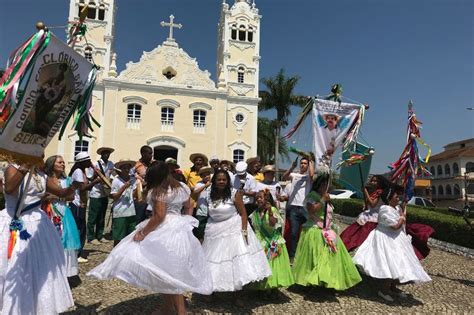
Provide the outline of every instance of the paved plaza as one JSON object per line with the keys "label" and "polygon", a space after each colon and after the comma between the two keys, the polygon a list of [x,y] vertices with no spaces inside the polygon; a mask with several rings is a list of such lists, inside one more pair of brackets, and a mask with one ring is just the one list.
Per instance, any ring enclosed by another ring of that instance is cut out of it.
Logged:
{"label": "paved plaza", "polygon": [[[191,295],[187,297],[188,312],[206,314],[229,313],[252,313],[305,314],[334,313],[399,313],[470,314],[474,313],[474,264],[472,259],[445,252],[437,249],[433,249],[423,264],[433,281],[427,284],[417,285],[412,284],[401,287],[410,295],[407,299],[400,299],[389,304],[377,296],[378,283],[372,279],[364,277],[363,282],[348,290],[341,292],[320,288],[308,288],[296,286],[269,293],[246,290],[240,292],[215,294],[210,297]],[[137,289],[119,280],[100,281],[86,277],[85,273],[105,259],[112,247],[112,243],[96,246],[87,244],[86,248],[89,252],[89,262],[81,265],[81,284],[73,289],[76,309],[67,314],[152,314],[162,303],[161,295]]]}

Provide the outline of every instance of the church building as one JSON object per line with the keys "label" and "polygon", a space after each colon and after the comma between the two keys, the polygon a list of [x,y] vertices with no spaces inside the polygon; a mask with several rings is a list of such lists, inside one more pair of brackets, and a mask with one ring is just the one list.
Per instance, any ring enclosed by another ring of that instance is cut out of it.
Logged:
{"label": "church building", "polygon": [[101,128],[96,127],[89,137],[80,141],[75,132],[69,126],[60,142],[56,136],[46,150],[46,156],[57,154],[64,156],[66,163],[72,163],[77,152],[88,151],[93,159],[101,158],[96,154],[97,148],[104,146],[115,148],[112,160],[124,158],[138,159],[140,146],[147,145],[153,147],[155,159],[162,160],[168,157],[174,157],[182,167],[190,166],[189,155],[197,152],[237,162],[257,154],[257,132],[260,47],[260,16],[255,4],[244,0],[237,0],[230,5],[223,0],[218,28],[216,83],[211,79],[209,71],[200,69],[197,61],[179,46],[174,34],[181,26],[172,14],[169,21],[161,22],[161,26],[166,27],[169,34],[162,44],[149,52],[144,52],[138,62],[127,62],[125,69],[119,73],[116,64],[117,56],[114,25],[117,8],[115,0],[70,0],[69,21],[78,20],[78,13],[87,2],[88,8],[86,41],[81,40],[75,45],[75,49],[100,67],[96,84],[93,93],[93,116],[101,123]]}

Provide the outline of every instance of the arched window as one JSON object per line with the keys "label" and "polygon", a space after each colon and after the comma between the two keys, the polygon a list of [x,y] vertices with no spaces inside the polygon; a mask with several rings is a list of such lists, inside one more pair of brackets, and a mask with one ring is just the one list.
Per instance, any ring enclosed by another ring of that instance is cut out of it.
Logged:
{"label": "arched window", "polygon": [[234,151],[233,149],[233,162],[236,163],[237,163],[244,160],[244,151],[239,149],[235,149]]}
{"label": "arched window", "polygon": [[474,172],[474,163],[472,162],[468,162],[466,165],[466,171],[464,172],[469,173]]}
{"label": "arched window", "polygon": [[79,5],[78,12],[78,16],[79,16],[81,12],[85,5],[84,2],[84,0],[80,0]]}
{"label": "arched window", "polygon": [[84,57],[89,61],[91,62],[93,61],[92,52],[92,48],[89,46],[88,45],[85,49],[84,53]]}
{"label": "arched window", "polygon": [[206,111],[202,110],[194,110],[193,113],[193,121],[194,127],[204,127],[205,125],[206,115]]}
{"label": "arched window", "polygon": [[75,156],[81,152],[88,152],[89,147],[89,143],[88,141],[83,139],[84,140],[79,140],[75,141],[74,157]]}
{"label": "arched window", "polygon": [[453,174],[454,176],[459,175],[459,167],[457,163],[454,163],[452,169],[453,167]]}
{"label": "arched window", "polygon": [[167,124],[173,124],[174,122],[174,108],[168,107],[162,107],[161,112],[161,122]]}
{"label": "arched window", "polygon": [[231,28],[231,39],[236,40],[237,40],[237,25],[235,24],[233,24]]}
{"label": "arched window", "polygon": [[247,39],[249,42],[253,42],[253,28],[251,27],[249,27],[247,35]]}
{"label": "arched window", "polygon": [[448,185],[450,184],[446,185],[446,194],[447,196],[451,196],[452,194],[452,190],[450,185]]}
{"label": "arched window", "polygon": [[127,107],[127,128],[130,129],[138,129],[140,128],[141,114],[142,105],[138,104],[128,104]]}
{"label": "arched window", "polygon": [[87,17],[91,19],[95,19],[96,17],[96,6],[95,2],[91,0],[88,5],[88,12]]}
{"label": "arched window", "polygon": [[244,83],[244,73],[245,69],[243,67],[239,67],[238,70],[237,74],[238,78],[236,79],[238,79],[238,83]]}
{"label": "arched window", "polygon": [[444,195],[444,191],[443,186],[439,185],[438,188],[438,195]]}
{"label": "arched window", "polygon": [[466,188],[466,194],[470,195],[474,195],[474,184],[470,183],[472,184],[468,184]]}
{"label": "arched window", "polygon": [[439,176],[443,174],[442,167],[443,166],[439,165],[437,167],[437,175]]}
{"label": "arched window", "polygon": [[456,196],[460,196],[461,194],[460,186],[458,184],[454,184],[453,189],[453,195]]}
{"label": "arched window", "polygon": [[246,39],[246,29],[244,25],[240,25],[239,30],[239,41],[245,41]]}
{"label": "arched window", "polygon": [[432,196],[436,196],[436,187],[435,186],[431,186],[431,192]]}
{"label": "arched window", "polygon": [[105,6],[104,4],[100,4],[98,12],[98,19],[103,21],[105,18]]}
{"label": "arched window", "polygon": [[445,175],[448,176],[451,174],[450,168],[449,164],[445,164]]}
{"label": "arched window", "polygon": [[433,166],[430,167],[430,172],[432,176],[435,176],[436,175],[435,171],[435,167]]}

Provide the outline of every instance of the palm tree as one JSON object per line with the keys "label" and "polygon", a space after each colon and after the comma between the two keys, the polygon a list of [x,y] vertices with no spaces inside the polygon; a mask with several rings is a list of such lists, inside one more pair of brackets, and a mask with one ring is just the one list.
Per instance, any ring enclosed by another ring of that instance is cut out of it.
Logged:
{"label": "palm tree", "polygon": [[265,86],[266,90],[258,92],[261,99],[259,106],[259,110],[264,110],[275,109],[277,113],[277,117],[274,121],[275,133],[274,132],[275,140],[271,142],[275,142],[275,160],[276,178],[278,178],[278,161],[279,147],[281,136],[281,128],[288,126],[288,118],[291,113],[289,108],[292,106],[301,106],[307,104],[307,99],[306,97],[294,94],[294,90],[300,78],[299,76],[294,76],[286,77],[283,67],[274,77],[264,78],[263,77],[262,82]]}
{"label": "palm tree", "polygon": [[[272,164],[274,160],[275,152],[275,121],[267,118],[259,117],[258,120],[258,140],[257,155],[261,158],[262,163],[267,164]],[[279,154],[285,158],[285,159],[289,159],[289,154],[288,147],[285,140],[282,138],[280,138],[279,147]]]}

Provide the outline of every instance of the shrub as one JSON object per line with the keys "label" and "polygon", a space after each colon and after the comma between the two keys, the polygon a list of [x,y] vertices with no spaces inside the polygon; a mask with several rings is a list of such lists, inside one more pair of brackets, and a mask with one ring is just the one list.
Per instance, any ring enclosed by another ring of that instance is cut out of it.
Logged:
{"label": "shrub", "polygon": [[[440,213],[451,215],[455,215],[446,208],[434,207],[436,208],[430,207],[423,207],[415,205],[411,205],[409,206],[415,208],[420,209],[427,210]],[[474,218],[474,211],[471,211],[469,216],[470,218]]]}
{"label": "shrub", "polygon": [[[470,248],[474,248],[474,234],[462,217],[430,210],[432,208],[424,208],[412,206],[408,206],[407,211],[408,215],[407,216],[408,223],[416,223],[427,224],[434,228],[435,232],[432,236],[433,238],[466,247]],[[332,201],[334,205],[335,212],[341,215],[355,217],[362,211],[364,201],[351,199],[333,199]]]}

